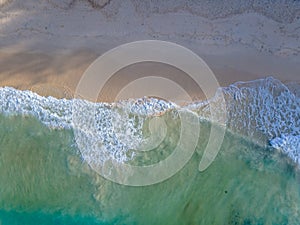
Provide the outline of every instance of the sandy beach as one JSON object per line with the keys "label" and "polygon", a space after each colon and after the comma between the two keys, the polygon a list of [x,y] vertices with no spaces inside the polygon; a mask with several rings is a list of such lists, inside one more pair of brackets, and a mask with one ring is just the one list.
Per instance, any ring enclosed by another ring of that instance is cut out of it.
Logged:
{"label": "sandy beach", "polygon": [[[155,9],[155,3],[148,3],[136,1],[58,1],[50,0],[45,2],[39,2],[29,1],[20,3],[16,1],[2,1],[0,19],[0,86],[10,86],[24,90],[31,90],[45,96],[51,95],[60,98],[72,98],[78,82],[86,69],[95,59],[107,51],[122,44],[138,40],[154,39],[174,42],[190,49],[204,59],[214,73],[221,86],[227,86],[237,81],[248,81],[268,76],[272,76],[286,83],[293,82],[300,83],[300,21],[297,9],[300,5],[295,3],[293,10],[274,3],[274,9],[272,13],[265,9],[254,4],[240,6],[232,3],[231,8],[217,6],[223,9],[221,14],[216,13],[219,8],[214,8],[212,3],[206,5],[206,13],[202,13],[205,4],[179,3],[174,4],[168,3]],[[159,74],[154,75],[160,76],[165,73],[172,74],[176,77],[182,76],[180,71],[171,69],[167,66],[154,64],[151,66],[138,66],[123,70],[118,74],[118,78],[111,81],[108,88],[99,96],[99,101],[113,101],[112,95],[129,81],[136,79],[140,76],[150,75],[154,67]],[[203,95],[193,82],[181,83],[191,91],[192,99],[202,99]],[[132,97],[142,97],[132,93]],[[287,14],[286,10],[293,13]]]}
{"label": "sandy beach", "polygon": [[[168,225],[197,224],[211,225],[238,224],[279,224],[300,225],[300,0],[49,0],[0,0],[0,225],[24,224],[29,225],[83,225],[163,224]],[[121,45],[121,52],[106,53]],[[132,42],[142,41],[137,51]]]}

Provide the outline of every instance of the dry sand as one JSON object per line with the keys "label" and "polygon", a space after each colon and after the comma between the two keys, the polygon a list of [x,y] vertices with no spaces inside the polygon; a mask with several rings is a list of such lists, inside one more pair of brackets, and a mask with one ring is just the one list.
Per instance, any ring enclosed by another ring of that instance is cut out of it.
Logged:
{"label": "dry sand", "polygon": [[[106,1],[79,1],[65,0],[33,1],[19,2],[15,0],[11,0],[0,4],[1,9],[0,18],[0,86],[10,86],[24,90],[31,90],[46,96],[50,95],[60,98],[72,98],[80,78],[86,69],[95,59],[106,51],[123,43],[146,39],[156,39],[174,42],[189,48],[205,60],[214,73],[221,86],[227,86],[237,81],[248,81],[272,75],[285,83],[292,82],[300,83],[300,23],[299,14],[300,4],[294,3],[286,8],[280,5],[274,5],[272,11],[253,5],[241,5],[236,1],[232,1],[231,7],[222,6],[221,14],[216,12],[220,11],[220,3],[215,7],[210,3],[206,5],[200,4],[196,6],[188,4],[175,6],[170,2],[159,5],[158,2],[148,5],[142,1],[129,0],[123,1],[118,0]],[[122,88],[138,78],[151,75],[164,76],[179,83],[186,90],[193,99],[204,99],[203,92],[182,72],[171,67],[159,64],[142,64],[125,68],[118,73],[109,81],[99,97],[98,101],[114,101],[115,97]],[[142,91],[132,90],[128,97],[142,97]],[[176,93],[169,93],[177,98]],[[90,2],[98,3],[97,7]]]}

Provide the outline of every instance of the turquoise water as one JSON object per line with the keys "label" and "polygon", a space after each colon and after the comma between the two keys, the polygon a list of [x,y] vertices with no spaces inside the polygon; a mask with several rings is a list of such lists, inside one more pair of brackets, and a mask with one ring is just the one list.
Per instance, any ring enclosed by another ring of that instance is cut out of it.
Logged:
{"label": "turquoise water", "polygon": [[[149,186],[141,187],[133,187],[116,184],[103,178],[95,172],[83,161],[74,141],[74,136],[72,130],[57,130],[50,129],[34,118],[21,116],[0,116],[0,224],[151,224],[300,224],[300,175],[298,167],[288,158],[271,148],[263,148],[235,134],[227,132],[219,154],[211,166],[203,172],[198,171],[199,163],[208,139],[210,124],[206,122],[201,123],[201,134],[196,151],[192,158],[180,172],[164,182]],[[175,135],[165,143],[164,147],[167,152],[173,146],[176,139]],[[167,156],[161,153],[156,156],[164,158]]]}

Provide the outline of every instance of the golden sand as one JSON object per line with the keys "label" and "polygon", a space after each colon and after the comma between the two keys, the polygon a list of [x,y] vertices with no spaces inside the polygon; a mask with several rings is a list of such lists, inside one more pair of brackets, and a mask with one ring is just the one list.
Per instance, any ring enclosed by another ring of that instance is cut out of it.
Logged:
{"label": "golden sand", "polygon": [[[9,86],[24,90],[31,90],[43,96],[53,96],[59,98],[72,98],[77,85],[84,72],[88,67],[100,54],[89,51],[81,50],[70,53],[54,53],[48,54],[44,53],[24,52],[6,52],[0,51],[0,86]],[[214,73],[221,86],[227,86],[238,81],[248,81],[272,75],[276,78],[284,82],[295,82],[300,83],[300,68],[299,64],[288,59],[276,57],[271,55],[231,54],[233,55],[215,56],[202,56]],[[178,84],[186,90],[193,100],[196,100],[205,98],[202,91],[188,75],[176,68],[158,63],[141,63],[124,68],[112,76],[100,93],[98,101],[114,101],[116,96],[121,90],[125,86],[136,79],[153,75],[172,80]],[[142,96],[134,96],[136,92],[133,91],[131,97],[144,97]]]}

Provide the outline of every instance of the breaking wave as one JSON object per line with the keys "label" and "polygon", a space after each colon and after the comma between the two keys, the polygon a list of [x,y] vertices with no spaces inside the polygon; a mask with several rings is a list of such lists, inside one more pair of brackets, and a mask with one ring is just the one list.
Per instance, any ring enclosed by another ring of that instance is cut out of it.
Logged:
{"label": "breaking wave", "polygon": [[7,115],[29,115],[35,117],[48,127],[56,129],[73,129],[81,141],[76,143],[80,147],[83,159],[90,163],[97,161],[103,162],[111,157],[121,162],[129,159],[133,156],[128,154],[130,149],[137,149],[144,142],[143,127],[149,117],[158,117],[169,111],[176,117],[176,111],[183,110],[192,113],[197,113],[200,119],[210,120],[210,106],[221,104],[223,96],[226,104],[226,122],[227,128],[250,139],[259,143],[265,143],[281,151],[300,165],[300,101],[295,92],[278,80],[268,76],[268,78],[247,82],[239,82],[224,88],[220,88],[211,100],[200,102],[194,102],[184,106],[179,106],[174,103],[154,98],[133,99],[112,103],[94,103],[78,99],[67,100],[50,97],[43,97],[29,91],[22,91],[8,87],[0,88],[0,113]]}

